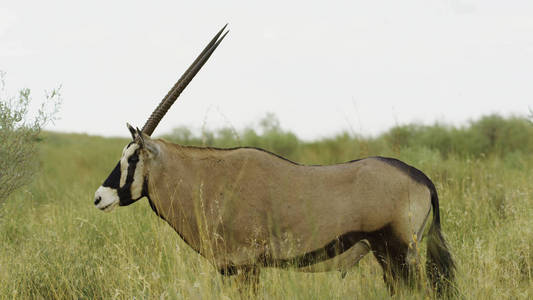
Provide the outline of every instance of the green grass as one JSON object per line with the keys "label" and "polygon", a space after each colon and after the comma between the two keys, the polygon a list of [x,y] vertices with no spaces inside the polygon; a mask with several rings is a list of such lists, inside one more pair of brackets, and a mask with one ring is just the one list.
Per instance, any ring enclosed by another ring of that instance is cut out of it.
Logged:
{"label": "green grass", "polygon": [[[251,295],[239,293],[235,280],[222,278],[210,264],[187,246],[171,228],[153,213],[145,199],[109,214],[98,211],[92,203],[94,192],[115,165],[127,139],[108,139],[83,135],[47,133],[41,146],[41,173],[31,186],[13,195],[0,207],[0,298],[82,298],[86,299],[105,298],[244,299]],[[383,146],[393,143],[385,138],[371,139],[356,139],[341,135],[335,138],[309,143],[297,142],[289,154],[291,159],[305,163],[333,163],[371,155],[385,155],[397,157],[422,170],[435,182],[440,195],[443,229],[458,265],[457,281],[459,292],[467,299],[525,299],[533,297],[533,188],[532,181],[533,157],[525,152],[468,155],[460,152],[442,152],[430,146],[418,145]],[[258,294],[261,299],[381,299],[389,297],[382,279],[382,272],[372,255],[368,255],[343,280],[338,272],[311,274],[263,268]],[[401,289],[395,298],[427,299],[432,296],[426,288],[416,292]]]}

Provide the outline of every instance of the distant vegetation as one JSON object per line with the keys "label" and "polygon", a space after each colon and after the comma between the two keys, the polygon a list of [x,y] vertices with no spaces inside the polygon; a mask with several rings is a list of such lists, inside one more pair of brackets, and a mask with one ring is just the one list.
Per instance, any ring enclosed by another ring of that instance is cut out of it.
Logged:
{"label": "distant vegetation", "polygon": [[[200,146],[225,147],[249,146],[263,148],[280,155],[296,160],[304,159],[307,163],[331,163],[379,153],[394,155],[406,149],[412,148],[429,150],[446,159],[450,155],[465,158],[477,158],[495,155],[502,158],[512,158],[524,154],[533,153],[533,125],[527,117],[511,117],[505,118],[498,115],[490,115],[471,122],[467,125],[459,128],[444,124],[424,125],[413,124],[397,126],[374,138],[367,138],[346,133],[341,133],[333,137],[310,142],[299,140],[296,135],[281,128],[278,119],[272,114],[268,114],[265,118],[259,121],[257,129],[249,127],[240,132],[236,132],[233,128],[229,127],[213,131],[204,131],[199,134],[195,134],[189,129],[185,127],[176,128],[171,133],[161,136],[166,139],[180,144]],[[312,154],[319,151],[320,157]]]}
{"label": "distant vegetation", "polygon": [[[77,134],[44,133],[40,148],[41,171],[34,182],[22,191],[13,193],[2,207],[2,214],[10,218],[0,218],[0,298],[87,299],[249,299],[252,295],[240,294],[233,279],[224,280],[210,264],[182,241],[172,228],[154,214],[145,199],[130,206],[117,208],[111,215],[94,209],[93,193],[114,167],[129,139],[97,137]],[[439,192],[442,226],[458,266],[457,283],[461,299],[531,299],[533,295],[533,129],[527,118],[515,117],[486,116],[460,128],[439,124],[429,126],[413,125],[398,126],[377,137],[360,137],[345,133],[312,142],[303,141],[282,128],[274,116],[269,115],[255,127],[238,132],[227,128],[197,135],[185,128],[179,128],[164,137],[183,144],[225,147],[244,146],[261,147],[304,164],[326,164],[343,162],[362,157],[378,155],[396,157],[424,171],[434,182]],[[372,255],[367,255],[343,280],[338,272],[310,274],[271,269],[262,270],[258,299],[385,299],[390,297],[383,281],[381,268]],[[428,287],[417,291],[399,290],[396,299],[432,299]],[[420,254],[425,262],[425,243],[421,244]]]}

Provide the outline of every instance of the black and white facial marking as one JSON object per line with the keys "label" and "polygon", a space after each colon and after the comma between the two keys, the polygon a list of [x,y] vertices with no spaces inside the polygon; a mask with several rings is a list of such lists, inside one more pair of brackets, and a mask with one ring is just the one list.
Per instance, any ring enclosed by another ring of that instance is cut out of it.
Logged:
{"label": "black and white facial marking", "polygon": [[120,160],[109,176],[95,193],[95,206],[104,211],[110,211],[118,205],[123,206],[129,205],[147,195],[146,190],[147,184],[143,174],[144,170],[144,162],[141,155],[142,147],[138,142],[132,142],[124,148],[122,156]]}

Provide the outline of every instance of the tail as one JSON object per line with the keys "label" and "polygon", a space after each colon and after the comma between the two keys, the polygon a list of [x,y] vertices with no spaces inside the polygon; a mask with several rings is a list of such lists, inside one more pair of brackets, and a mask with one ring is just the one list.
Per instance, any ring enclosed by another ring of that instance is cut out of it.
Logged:
{"label": "tail", "polygon": [[427,242],[427,256],[426,271],[432,287],[434,291],[436,291],[438,296],[452,296],[457,292],[454,284],[455,274],[455,264],[446,242],[442,234],[441,230],[439,210],[439,202],[435,187],[430,187],[431,193],[431,202],[433,209],[433,221],[428,233]]}

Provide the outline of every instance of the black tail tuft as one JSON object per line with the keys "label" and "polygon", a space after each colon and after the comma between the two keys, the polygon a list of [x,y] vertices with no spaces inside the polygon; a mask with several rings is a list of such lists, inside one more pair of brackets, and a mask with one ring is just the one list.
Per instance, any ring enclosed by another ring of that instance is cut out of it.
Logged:
{"label": "black tail tuft", "polygon": [[433,222],[429,231],[427,243],[427,257],[426,271],[432,287],[439,297],[445,296],[450,297],[457,293],[454,283],[455,275],[455,263],[448,248],[447,244],[441,232],[438,199],[435,189],[431,193],[431,200],[433,208]]}

